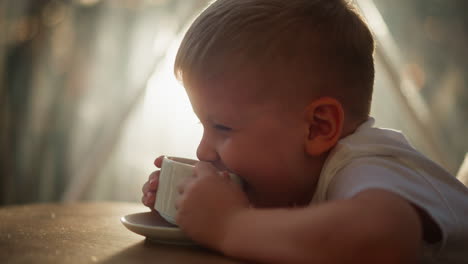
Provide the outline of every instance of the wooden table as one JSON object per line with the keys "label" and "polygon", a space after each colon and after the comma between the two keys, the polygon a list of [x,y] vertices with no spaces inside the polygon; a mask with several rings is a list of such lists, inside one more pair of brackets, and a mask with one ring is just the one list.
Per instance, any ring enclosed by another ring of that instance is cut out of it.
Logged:
{"label": "wooden table", "polygon": [[149,210],[140,204],[104,202],[100,203],[52,204],[37,204],[22,206],[14,206],[0,207],[0,263],[146,263],[215,263],[219,264],[242,263],[239,261],[230,259],[214,252],[198,247],[179,246],[159,244],[148,241],[143,237],[127,230],[120,222],[120,217],[129,214],[147,211]]}

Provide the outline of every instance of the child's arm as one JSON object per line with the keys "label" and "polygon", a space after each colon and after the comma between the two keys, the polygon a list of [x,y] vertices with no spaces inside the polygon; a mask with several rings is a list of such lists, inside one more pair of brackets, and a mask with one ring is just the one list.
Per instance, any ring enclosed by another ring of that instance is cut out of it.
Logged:
{"label": "child's arm", "polygon": [[422,235],[420,220],[416,211],[407,201],[392,193],[376,189],[365,191],[348,200],[339,200],[305,208],[285,209],[255,209],[249,207],[246,198],[237,186],[213,172],[209,173],[214,168],[201,164],[197,169],[199,175],[181,187],[182,198],[178,203],[179,211],[177,220],[182,229],[195,240],[202,244],[220,251],[227,255],[252,261],[270,263],[417,263]]}
{"label": "child's arm", "polygon": [[220,248],[225,254],[242,258],[269,263],[399,263],[417,263],[419,258],[421,238],[421,227],[418,216],[413,207],[404,200],[396,195],[385,191],[375,189],[362,192],[352,199],[330,202],[322,205],[297,209],[283,209],[269,210],[253,209],[242,211],[231,221],[224,241]]}

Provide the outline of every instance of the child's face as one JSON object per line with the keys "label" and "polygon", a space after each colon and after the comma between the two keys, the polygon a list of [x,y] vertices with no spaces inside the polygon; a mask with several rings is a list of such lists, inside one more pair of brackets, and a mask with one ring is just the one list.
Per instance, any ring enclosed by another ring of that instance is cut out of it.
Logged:
{"label": "child's face", "polygon": [[246,73],[237,78],[220,78],[216,80],[191,82],[185,86],[194,110],[204,127],[204,133],[197,151],[197,155],[200,160],[210,162],[220,170],[226,170],[236,173],[245,181],[245,191],[252,204],[259,207],[304,205],[309,202],[315,189],[315,185],[321,168],[320,162],[305,154],[304,141],[308,134],[308,128],[304,120],[302,111],[282,111],[280,99],[260,100],[253,98],[254,91],[258,91],[259,82],[254,74]]}

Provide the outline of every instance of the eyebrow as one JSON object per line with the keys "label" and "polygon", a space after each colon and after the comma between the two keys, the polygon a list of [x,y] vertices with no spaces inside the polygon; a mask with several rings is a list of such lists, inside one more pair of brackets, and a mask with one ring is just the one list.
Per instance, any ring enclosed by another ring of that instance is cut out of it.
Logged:
{"label": "eyebrow", "polygon": [[192,107],[192,109],[195,114],[201,122],[220,123],[224,123],[228,122],[229,123],[233,123],[237,124],[241,122],[241,121],[245,121],[247,119],[245,117],[241,117],[239,113],[238,112],[226,114],[220,117],[219,119],[219,113],[217,118],[211,113],[212,114],[207,114],[207,116],[203,116],[197,111]]}
{"label": "eyebrow", "polygon": [[[228,127],[234,126],[238,126],[240,121],[242,120],[241,118],[229,116],[225,116],[220,119],[221,118],[215,118],[214,116],[210,115],[208,115],[205,121],[209,122],[210,124],[225,125],[230,126]],[[204,121],[200,120],[201,121],[203,122]]]}

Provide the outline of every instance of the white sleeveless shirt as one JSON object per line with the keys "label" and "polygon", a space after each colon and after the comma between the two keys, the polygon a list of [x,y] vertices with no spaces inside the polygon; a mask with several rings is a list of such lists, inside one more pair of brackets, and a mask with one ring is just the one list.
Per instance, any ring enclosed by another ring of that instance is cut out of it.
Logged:
{"label": "white sleeveless shirt", "polygon": [[424,244],[423,263],[442,263],[446,264],[459,263],[468,264],[468,189],[452,175],[417,151],[412,147],[401,133],[393,130],[374,128],[374,119],[370,118],[353,133],[339,141],[336,147],[332,150],[323,167],[312,203],[318,203],[331,200],[350,198],[367,189],[375,188],[387,190],[397,194],[426,212],[439,226],[442,232],[442,241],[436,244]]}

